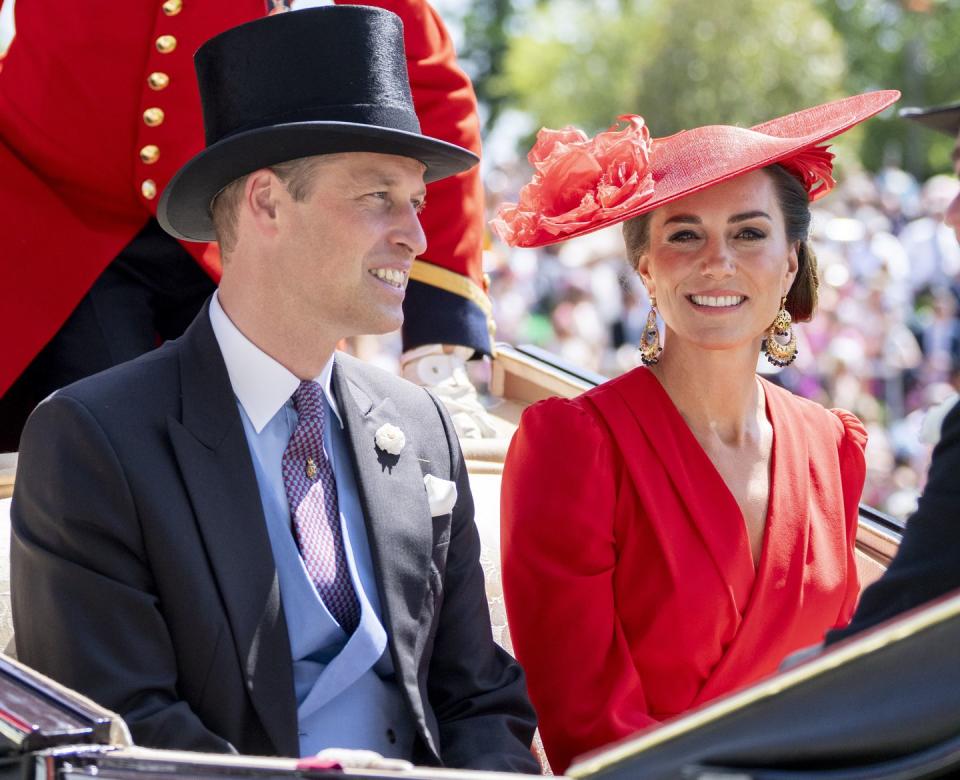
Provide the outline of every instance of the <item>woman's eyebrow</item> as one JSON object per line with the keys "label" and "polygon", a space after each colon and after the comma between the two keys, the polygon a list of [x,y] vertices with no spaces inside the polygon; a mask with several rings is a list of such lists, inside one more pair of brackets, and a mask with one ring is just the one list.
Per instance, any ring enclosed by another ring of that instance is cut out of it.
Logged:
{"label": "woman's eyebrow", "polygon": [[664,224],[679,223],[684,223],[701,224],[702,220],[698,216],[679,214],[681,215],[676,215],[665,220]]}
{"label": "woman's eyebrow", "polygon": [[[728,223],[736,223],[760,217],[773,221],[770,215],[760,209],[733,215],[728,219]],[[695,215],[679,214],[671,217],[664,221],[664,225],[675,223],[702,224],[701,218]]]}
{"label": "woman's eyebrow", "polygon": [[762,217],[772,221],[770,215],[763,211],[759,210],[747,212],[734,215],[727,221],[730,223],[734,223],[756,218],[758,217]]}

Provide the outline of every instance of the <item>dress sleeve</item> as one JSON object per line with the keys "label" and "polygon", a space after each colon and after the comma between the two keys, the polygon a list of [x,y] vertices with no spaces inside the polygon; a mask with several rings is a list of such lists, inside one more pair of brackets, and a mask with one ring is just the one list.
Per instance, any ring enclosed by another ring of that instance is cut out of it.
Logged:
{"label": "dress sleeve", "polygon": [[839,447],[839,462],[843,489],[845,526],[847,530],[847,593],[840,611],[835,628],[846,626],[851,620],[859,598],[860,586],[855,556],[855,548],[859,517],[859,505],[863,490],[866,474],[865,451],[867,439],[867,431],[859,419],[850,412],[840,409],[832,409],[833,414],[840,420],[842,431]]}
{"label": "dress sleeve", "polygon": [[617,614],[614,589],[618,550],[615,529],[618,460],[605,427],[581,402],[549,399],[526,410],[506,458],[501,496],[501,542],[504,590],[510,629],[517,656],[527,671],[529,691],[540,720],[541,735],[553,771],[562,773],[576,755],[612,742],[656,722],[648,714],[644,692]]}

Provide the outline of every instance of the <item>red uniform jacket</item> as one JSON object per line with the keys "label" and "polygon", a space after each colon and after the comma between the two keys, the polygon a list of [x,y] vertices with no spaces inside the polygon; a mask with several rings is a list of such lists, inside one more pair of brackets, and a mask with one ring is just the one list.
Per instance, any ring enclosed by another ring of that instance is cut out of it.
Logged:
{"label": "red uniform jacket", "polygon": [[[266,0],[155,0],[128,2],[101,0],[16,0],[13,13],[17,32],[0,65],[0,238],[3,283],[0,301],[0,395],[60,327],[100,273],[155,213],[160,193],[178,167],[203,148],[202,117],[191,56],[204,41],[223,30],[266,13]],[[468,79],[455,65],[455,54],[438,16],[421,0],[372,0],[403,17],[414,100],[425,133],[480,151],[475,98]],[[482,287],[480,265],[483,216],[479,173],[475,171],[430,186],[424,224],[430,246],[426,258],[473,280],[464,285]],[[186,248],[216,281],[221,270],[216,245],[185,243]],[[461,296],[456,303],[477,309],[459,317],[464,322],[487,322],[480,308]],[[477,346],[450,333],[439,333],[431,341],[452,341],[487,350],[490,342]]]}
{"label": "red uniform jacket", "polygon": [[518,660],[524,665],[546,752],[554,770],[562,773],[575,755],[616,740],[774,672],[787,653],[822,640],[826,630],[849,622],[859,591],[854,555],[859,499],[865,477],[865,429],[851,413],[826,410],[764,381],[768,415],[774,430],[768,512],[761,557],[755,570],[742,512],[722,478],[654,376],[642,367],[572,400],[549,399],[526,410],[506,460],[502,492],[503,585],[511,632]]}

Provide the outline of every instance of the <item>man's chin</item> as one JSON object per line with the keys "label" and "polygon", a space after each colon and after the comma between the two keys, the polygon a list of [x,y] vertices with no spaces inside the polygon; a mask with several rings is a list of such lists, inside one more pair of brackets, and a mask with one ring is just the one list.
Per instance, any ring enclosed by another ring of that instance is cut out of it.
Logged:
{"label": "man's chin", "polygon": [[385,314],[372,320],[367,323],[365,328],[359,329],[356,335],[383,336],[398,331],[402,326],[404,319],[402,312],[395,314]]}

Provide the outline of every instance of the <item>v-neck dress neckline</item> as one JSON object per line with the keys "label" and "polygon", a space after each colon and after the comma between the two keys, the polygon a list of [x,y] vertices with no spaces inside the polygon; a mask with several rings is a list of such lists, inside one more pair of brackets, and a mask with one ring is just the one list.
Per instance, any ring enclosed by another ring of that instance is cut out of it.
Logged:
{"label": "v-neck dress neckline", "polygon": [[735,513],[739,515],[744,544],[755,579],[762,575],[769,545],[769,532],[774,511],[774,501],[777,479],[777,449],[780,438],[777,434],[777,426],[774,419],[774,412],[775,403],[771,405],[771,394],[768,390],[770,383],[758,376],[754,377],[762,397],[766,419],[770,425],[772,437],[768,470],[768,489],[760,552],[757,562],[754,564],[747,523],[743,511],[719,470],[699,441],[666,389],[655,374],[647,368],[639,368],[636,372],[646,374],[649,378],[651,387],[660,394],[665,411],[674,418],[677,434],[682,436],[684,430],[689,434],[689,447],[691,452],[697,452],[705,473],[710,474],[718,484],[717,492],[726,492],[730,507],[735,508]]}

